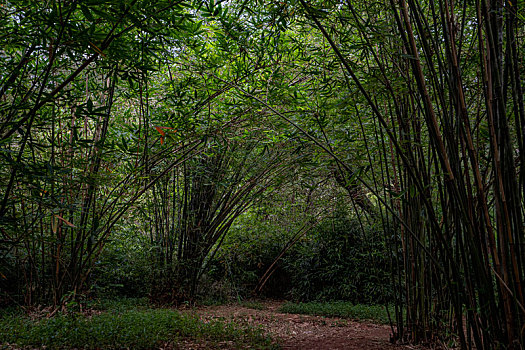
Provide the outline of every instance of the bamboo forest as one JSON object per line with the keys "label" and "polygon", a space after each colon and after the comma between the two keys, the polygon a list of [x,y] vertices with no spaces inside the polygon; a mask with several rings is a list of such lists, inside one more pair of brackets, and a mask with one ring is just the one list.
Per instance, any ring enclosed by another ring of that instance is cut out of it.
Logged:
{"label": "bamboo forest", "polygon": [[0,349],[525,349],[525,2],[521,0],[62,0],[0,0]]}

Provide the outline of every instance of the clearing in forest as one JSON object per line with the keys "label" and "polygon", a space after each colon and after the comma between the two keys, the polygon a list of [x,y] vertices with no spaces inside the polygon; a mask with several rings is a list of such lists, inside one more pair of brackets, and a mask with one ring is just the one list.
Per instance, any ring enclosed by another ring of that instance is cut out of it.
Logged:
{"label": "clearing in forest", "polygon": [[[283,303],[278,301],[265,301],[257,304],[258,308],[253,308],[239,304],[211,306],[203,306],[187,311],[195,313],[204,320],[214,320],[235,321],[235,323],[246,324],[251,326],[260,327],[279,343],[282,349],[321,350],[329,349],[333,350],[342,349],[348,350],[367,349],[371,350],[390,349],[422,349],[424,348],[407,345],[395,345],[390,342],[391,330],[390,326],[364,321],[359,321],[330,317],[290,314],[283,313],[279,311]],[[207,345],[189,342],[184,344],[184,349],[204,349]],[[224,343],[224,349],[230,348],[231,344]]]}

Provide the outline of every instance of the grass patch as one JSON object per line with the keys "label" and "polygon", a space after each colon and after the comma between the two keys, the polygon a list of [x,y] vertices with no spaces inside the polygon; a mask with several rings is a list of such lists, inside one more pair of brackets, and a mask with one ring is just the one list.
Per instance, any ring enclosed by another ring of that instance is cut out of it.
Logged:
{"label": "grass patch", "polygon": [[[365,320],[369,320],[386,324],[389,322],[386,307],[379,305],[365,305],[359,304],[355,305],[349,302],[338,301],[336,302],[317,302],[297,303],[287,302],[278,310],[284,313],[301,314],[352,319]],[[390,309],[391,315],[393,314],[393,309]]]}
{"label": "grass patch", "polygon": [[72,348],[87,349],[120,349],[124,348],[143,349],[155,348],[167,343],[176,344],[178,340],[189,339],[199,342],[206,342],[211,348],[222,342],[232,342],[235,347],[240,348],[270,349],[275,347],[270,338],[264,336],[261,330],[247,327],[242,327],[230,322],[218,321],[204,322],[194,315],[182,314],[176,310],[166,309],[141,309],[131,305],[121,305],[120,309],[129,309],[122,311],[111,311],[89,317],[78,314],[58,315],[54,317],[34,321],[28,318],[13,314],[0,318],[0,344],[15,344],[19,346],[27,346],[46,347],[52,349]]}
{"label": "grass patch", "polygon": [[251,309],[258,310],[265,310],[266,308],[266,306],[260,302],[256,301],[243,301],[239,303],[240,306]]}

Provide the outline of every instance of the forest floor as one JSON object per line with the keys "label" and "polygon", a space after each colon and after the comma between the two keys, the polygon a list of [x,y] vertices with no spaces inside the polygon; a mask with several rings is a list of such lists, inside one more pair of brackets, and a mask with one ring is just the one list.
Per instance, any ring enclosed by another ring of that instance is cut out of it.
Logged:
{"label": "forest floor", "polygon": [[[364,349],[373,350],[392,349],[403,350],[424,348],[407,345],[396,345],[389,342],[392,331],[391,326],[362,321],[356,321],[345,319],[329,317],[289,314],[278,312],[284,302],[272,301],[265,301],[260,303],[261,307],[251,308],[237,304],[213,306],[201,306],[187,311],[195,313],[204,320],[210,320],[217,319],[227,321],[233,321],[238,324],[245,324],[256,327],[261,327],[263,331],[276,340],[283,350],[299,349],[304,350],[336,350],[340,349],[353,350]],[[205,349],[207,345],[189,342],[182,344],[185,349]],[[224,349],[228,349],[228,344],[224,344]]]}

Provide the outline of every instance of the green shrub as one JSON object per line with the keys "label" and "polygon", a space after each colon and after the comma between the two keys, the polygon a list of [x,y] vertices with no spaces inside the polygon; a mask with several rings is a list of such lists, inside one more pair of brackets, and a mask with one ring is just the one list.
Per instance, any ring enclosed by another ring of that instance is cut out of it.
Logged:
{"label": "green shrub", "polygon": [[[237,300],[250,297],[260,278],[278,255],[289,238],[276,225],[265,222],[253,221],[241,218],[237,224],[232,227],[219,250],[215,258],[210,264],[210,268],[206,275],[206,279],[203,290],[213,293],[212,298]],[[264,291],[266,296],[273,297],[283,297],[291,288],[291,277],[281,264],[268,282]]]}
{"label": "green shrub", "polygon": [[[371,226],[365,227],[364,233],[356,219],[350,219],[340,212],[336,217],[325,220],[292,247],[277,264],[277,268],[268,281],[263,292],[265,296],[284,298],[303,301],[317,301],[344,300],[356,303],[379,303],[392,301],[392,293],[390,283],[389,263],[385,249],[383,232]],[[212,268],[207,277],[216,283],[208,283],[209,286],[216,286],[229,287],[229,293],[222,293],[221,300],[228,294],[234,299],[248,297],[255,287],[259,279],[275,259],[287,242],[289,233],[273,223],[255,221],[251,224],[241,221],[241,226],[234,227],[211,264]],[[209,287],[208,291],[217,289]]]}
{"label": "green shrub", "polygon": [[150,289],[153,268],[149,250],[150,244],[148,240],[142,235],[137,234],[132,227],[118,227],[121,229],[114,233],[114,239],[107,242],[101,255],[95,264],[95,268],[90,277],[91,281],[91,288],[97,297],[119,296],[128,297],[143,297],[147,295]]}
{"label": "green shrub", "polygon": [[136,298],[132,298],[116,296],[112,298],[99,298],[92,300],[87,303],[87,307],[95,310],[104,311],[110,311],[114,313],[120,313],[125,311],[140,310],[144,310],[149,308],[148,300],[146,297]]}
{"label": "green shrub", "polygon": [[383,233],[367,226],[364,233],[357,220],[350,220],[345,217],[337,217],[324,222],[316,228],[309,237],[298,244],[295,250],[284,259],[286,269],[292,277],[291,297],[295,300],[308,301],[346,300],[355,303],[379,303],[391,301],[389,265],[384,246]]}

